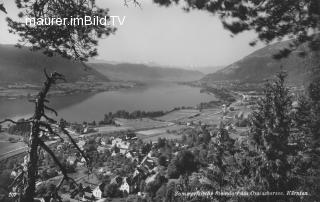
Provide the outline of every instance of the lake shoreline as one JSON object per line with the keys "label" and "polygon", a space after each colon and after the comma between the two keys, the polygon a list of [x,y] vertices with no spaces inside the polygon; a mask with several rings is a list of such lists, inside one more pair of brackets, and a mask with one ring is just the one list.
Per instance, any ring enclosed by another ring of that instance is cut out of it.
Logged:
{"label": "lake shoreline", "polygon": [[[53,87],[51,91],[49,92],[48,97],[57,96],[62,96],[78,94],[85,93],[96,93],[110,91],[115,91],[123,89],[128,89],[133,88],[140,87],[144,85],[143,83],[134,82],[126,81],[128,82],[122,81],[111,81],[109,82],[86,82],[64,83],[60,83],[56,85],[58,86]],[[28,84],[21,85],[9,85],[5,87],[0,87],[0,99],[5,99],[12,100],[24,98],[31,98],[37,95],[40,90],[41,90],[41,86]]]}
{"label": "lake shoreline", "polygon": [[[200,93],[200,88],[192,87],[175,83],[160,83],[153,85],[147,85],[142,87],[124,88],[114,90],[98,92],[85,92],[70,94],[66,94],[52,95],[48,98],[50,102],[49,106],[57,110],[59,116],[53,118],[64,118],[65,120],[77,122],[98,120],[102,120],[105,114],[109,112],[115,112],[119,110],[124,110],[130,112],[138,110],[145,111],[166,111],[181,107],[189,107],[196,108],[200,103],[209,102],[217,99],[214,95],[206,93]],[[32,114],[33,103],[28,102],[27,97],[22,97],[13,100],[3,99],[0,98],[0,119],[7,118],[23,118]]]}

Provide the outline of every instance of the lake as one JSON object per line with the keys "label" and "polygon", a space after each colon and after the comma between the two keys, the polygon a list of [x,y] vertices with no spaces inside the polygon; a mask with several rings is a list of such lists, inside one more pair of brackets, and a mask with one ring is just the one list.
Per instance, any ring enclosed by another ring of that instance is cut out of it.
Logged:
{"label": "lake", "polygon": [[[131,89],[122,89],[118,91],[112,91],[96,93],[87,93],[72,95],[49,97],[50,102],[49,106],[55,108],[58,112],[60,117],[73,122],[91,121],[94,120],[98,121],[103,119],[105,113],[112,112],[119,110],[133,111],[136,110],[152,111],[161,110],[170,110],[175,107],[186,106],[195,106],[202,102],[207,102],[215,99],[214,95],[210,95],[205,93],[200,93],[200,89],[198,88],[172,83],[157,83]],[[14,100],[0,99],[0,120],[1,120],[7,117],[14,118],[30,115],[33,109],[33,103],[28,102],[26,99],[18,99]]]}

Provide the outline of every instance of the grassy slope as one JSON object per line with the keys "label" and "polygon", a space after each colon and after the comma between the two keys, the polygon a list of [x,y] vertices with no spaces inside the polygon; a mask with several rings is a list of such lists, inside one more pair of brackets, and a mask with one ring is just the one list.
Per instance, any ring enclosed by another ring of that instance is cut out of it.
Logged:
{"label": "grassy slope", "polygon": [[312,66],[314,66],[316,58],[314,53],[309,53],[306,57],[302,58],[297,54],[303,50],[307,50],[306,44],[303,44],[298,50],[294,52],[287,58],[280,60],[275,60],[272,56],[277,53],[281,49],[288,46],[289,42],[285,41],[286,42],[279,42],[265,47],[256,51],[242,59],[220,70],[213,74],[209,74],[202,79],[203,82],[210,82],[228,80],[237,80],[249,82],[257,82],[262,81],[271,77],[282,68],[288,72],[288,76],[289,82],[299,84],[303,84],[307,80],[310,75],[310,70]]}

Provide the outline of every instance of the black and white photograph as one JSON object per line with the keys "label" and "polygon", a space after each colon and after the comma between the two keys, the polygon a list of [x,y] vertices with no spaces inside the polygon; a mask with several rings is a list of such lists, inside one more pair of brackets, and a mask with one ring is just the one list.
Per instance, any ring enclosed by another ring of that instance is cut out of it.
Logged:
{"label": "black and white photograph", "polygon": [[0,0],[0,202],[320,202],[320,0]]}

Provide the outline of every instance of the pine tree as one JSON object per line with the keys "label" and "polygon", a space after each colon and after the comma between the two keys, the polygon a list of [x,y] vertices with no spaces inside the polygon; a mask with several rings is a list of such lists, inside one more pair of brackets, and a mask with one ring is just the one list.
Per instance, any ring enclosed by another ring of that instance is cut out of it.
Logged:
{"label": "pine tree", "polygon": [[302,166],[301,175],[300,177],[303,178],[303,190],[308,191],[312,199],[316,201],[320,200],[320,182],[319,184],[320,174],[319,168],[320,166],[320,85],[320,79],[315,78],[308,88],[308,97],[301,97],[299,100],[297,110],[295,114],[295,122],[299,136],[303,138],[304,147],[303,148],[302,159],[304,163]]}
{"label": "pine tree", "polygon": [[[207,176],[213,183],[212,187],[216,187],[214,191],[222,192],[229,191],[235,191],[238,187],[238,173],[239,169],[234,155],[235,155],[236,151],[235,146],[235,140],[229,137],[229,133],[224,126],[222,122],[218,129],[216,137],[210,146],[212,150],[212,157],[210,157],[213,168],[213,172]],[[224,197],[217,197],[216,199],[219,201],[228,201],[228,198]]]}
{"label": "pine tree", "polygon": [[[273,83],[266,84],[265,89],[265,97],[260,100],[258,104],[258,110],[253,113],[251,132],[251,136],[253,143],[256,148],[257,153],[260,160],[259,165],[255,170],[255,181],[257,184],[256,188],[266,191],[282,192],[285,193],[290,190],[296,190],[299,186],[297,178],[293,173],[294,167],[292,164],[291,157],[295,155],[297,151],[292,147],[290,146],[289,142],[294,134],[292,128],[292,118],[291,114],[292,110],[292,99],[289,90],[285,85],[285,79],[286,75],[284,72],[280,72]],[[260,201],[271,199],[274,197],[270,196],[268,197],[263,197]],[[289,198],[283,198],[287,200]]]}
{"label": "pine tree", "polygon": [[[36,188],[36,181],[38,177],[39,165],[39,149],[41,149],[50,155],[56,165],[58,166],[62,173],[63,177],[57,186],[52,197],[59,199],[58,192],[64,181],[69,182],[77,186],[77,183],[73,179],[68,176],[67,169],[59,159],[52,149],[48,146],[40,135],[41,132],[45,132],[46,130],[53,136],[60,138],[61,141],[64,141],[60,134],[54,131],[50,123],[55,123],[56,121],[47,116],[47,111],[52,112],[57,115],[56,111],[48,106],[47,96],[52,86],[59,80],[64,80],[64,76],[56,72],[49,75],[45,72],[46,80],[44,83],[42,88],[36,97],[31,101],[35,103],[35,107],[33,116],[21,122],[17,122],[10,119],[6,119],[0,123],[8,122],[19,125],[20,124],[31,124],[31,129],[28,138],[28,151],[26,161],[23,166],[23,170],[14,180],[10,186],[10,188],[14,188],[20,192],[19,201],[22,202],[33,202],[34,200]],[[60,126],[61,133],[67,136],[69,140],[72,144],[86,160],[89,166],[89,160],[73,139],[65,128]]]}

